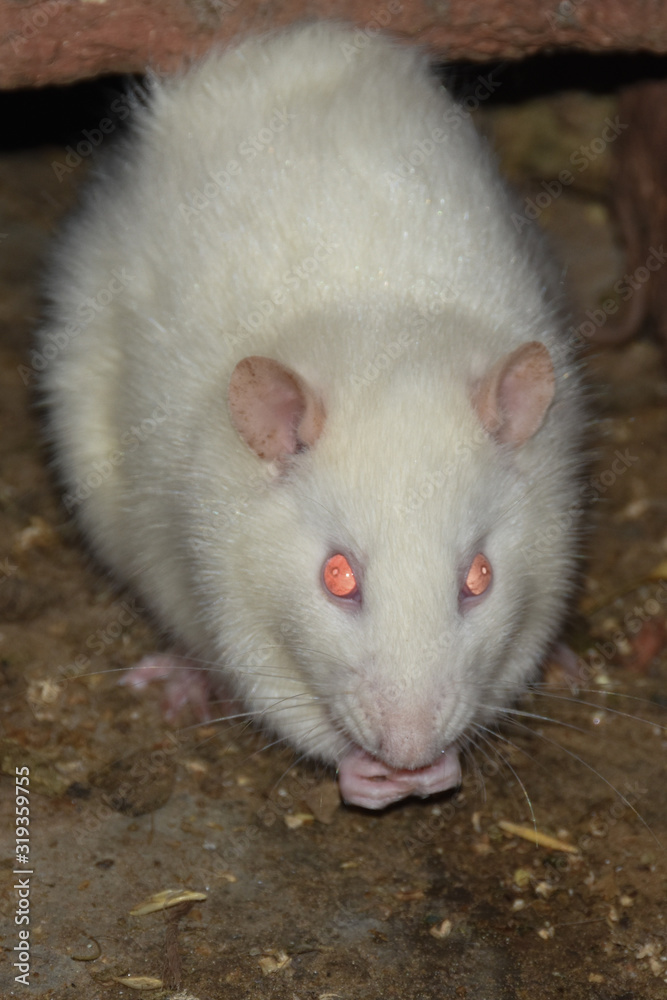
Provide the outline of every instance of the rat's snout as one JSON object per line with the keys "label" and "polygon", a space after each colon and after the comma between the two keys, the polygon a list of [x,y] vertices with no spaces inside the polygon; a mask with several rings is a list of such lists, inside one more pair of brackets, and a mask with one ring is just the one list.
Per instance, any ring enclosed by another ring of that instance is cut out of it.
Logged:
{"label": "rat's snout", "polygon": [[385,763],[389,768],[397,770],[414,770],[430,766],[441,749],[436,705],[433,697],[420,696],[415,692],[409,692],[402,688],[393,688],[371,682],[358,692],[361,714],[353,713],[352,718],[356,717],[357,725],[353,738],[375,757]]}
{"label": "rat's snout", "polygon": [[379,743],[375,752],[376,756],[392,768],[413,770],[429,766],[434,759],[435,731],[435,719],[432,708],[422,713],[397,714],[397,717],[389,717],[384,719]]}

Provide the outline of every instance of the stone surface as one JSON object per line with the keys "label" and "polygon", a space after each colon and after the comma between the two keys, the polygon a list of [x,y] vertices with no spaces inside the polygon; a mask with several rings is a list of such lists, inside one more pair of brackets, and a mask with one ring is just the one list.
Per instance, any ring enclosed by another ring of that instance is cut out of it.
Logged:
{"label": "stone surface", "polygon": [[148,65],[167,71],[240,33],[261,31],[302,18],[334,17],[359,24],[361,42],[380,27],[404,39],[417,42],[448,59],[515,59],[541,51],[567,47],[597,52],[645,50],[658,53],[667,52],[667,6],[643,0],[628,4],[620,0],[523,0],[485,0],[473,4],[466,0],[290,0],[278,5],[240,0],[42,0],[36,2],[1,1],[0,6],[0,88],[11,88],[68,82],[107,73],[144,71]]}
{"label": "stone surface", "polygon": [[[619,99],[619,119],[628,125],[617,143],[612,191],[614,206],[626,250],[626,270],[622,280],[621,295],[630,304],[615,327],[608,332],[607,342],[617,342],[635,335],[646,324],[661,341],[667,352],[667,284],[663,279],[651,280],[662,268],[667,258],[663,244],[667,231],[667,82],[659,80],[638,83],[625,89]],[[606,338],[602,335],[597,339],[601,342]]]}

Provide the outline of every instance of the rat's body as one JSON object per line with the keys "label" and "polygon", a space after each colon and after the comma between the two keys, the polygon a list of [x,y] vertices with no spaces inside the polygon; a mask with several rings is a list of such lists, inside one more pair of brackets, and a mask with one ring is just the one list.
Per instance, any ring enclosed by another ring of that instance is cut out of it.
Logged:
{"label": "rat's body", "polygon": [[[533,234],[518,233],[510,218],[513,207],[465,117],[430,77],[422,55],[376,38],[360,49],[347,29],[321,24],[243,43],[238,49],[211,57],[180,80],[160,84],[127,153],[116,155],[57,249],[52,277],[54,306],[42,339],[60,345],[44,379],[67,500],[105,561],[134,588],[195,655],[214,663],[259,721],[309,755],[340,765],[344,795],[362,805],[380,805],[414,789],[425,793],[457,782],[456,748],[524,687],[553,638],[568,594],[574,540],[563,516],[575,499],[580,420],[579,391],[556,315],[557,284]],[[353,594],[332,594],[323,568],[334,553],[344,553],[357,581]],[[366,781],[377,760],[386,782]]]}

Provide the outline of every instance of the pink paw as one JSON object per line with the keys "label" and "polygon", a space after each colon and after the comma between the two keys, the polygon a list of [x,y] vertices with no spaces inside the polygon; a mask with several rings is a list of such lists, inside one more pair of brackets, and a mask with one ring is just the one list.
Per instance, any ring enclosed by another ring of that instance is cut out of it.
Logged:
{"label": "pink paw", "polygon": [[380,809],[411,795],[425,797],[460,785],[461,773],[457,750],[451,749],[440,756],[434,764],[414,770],[394,770],[360,748],[354,748],[339,764],[339,786],[342,799],[349,804],[371,809]]}
{"label": "pink paw", "polygon": [[189,705],[199,721],[209,721],[211,717],[210,710],[210,703],[212,691],[209,671],[200,667],[196,662],[176,655],[156,654],[144,657],[120,679],[120,684],[141,690],[156,682],[164,681],[164,704],[165,716],[172,721]]}

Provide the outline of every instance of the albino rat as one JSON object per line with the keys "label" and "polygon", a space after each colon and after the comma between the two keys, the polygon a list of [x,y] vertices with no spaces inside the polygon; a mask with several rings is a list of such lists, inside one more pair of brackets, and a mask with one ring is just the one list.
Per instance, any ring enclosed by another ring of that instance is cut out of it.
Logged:
{"label": "albino rat", "polygon": [[555,635],[568,594],[576,540],[568,510],[576,501],[581,424],[580,389],[558,314],[559,284],[531,226],[514,227],[511,202],[464,113],[431,76],[423,54],[342,26],[316,23],[244,42],[171,80],[154,83],[151,107],[139,110],[131,140],[111,158],[55,250],[51,279],[51,311],[41,339],[53,359],[43,379],[68,511],[76,510],[93,545],[121,579],[127,580],[190,651],[214,666],[257,721],[302,753],[337,766],[344,799],[374,809],[413,793],[427,795],[460,782],[458,755],[528,682]]}

